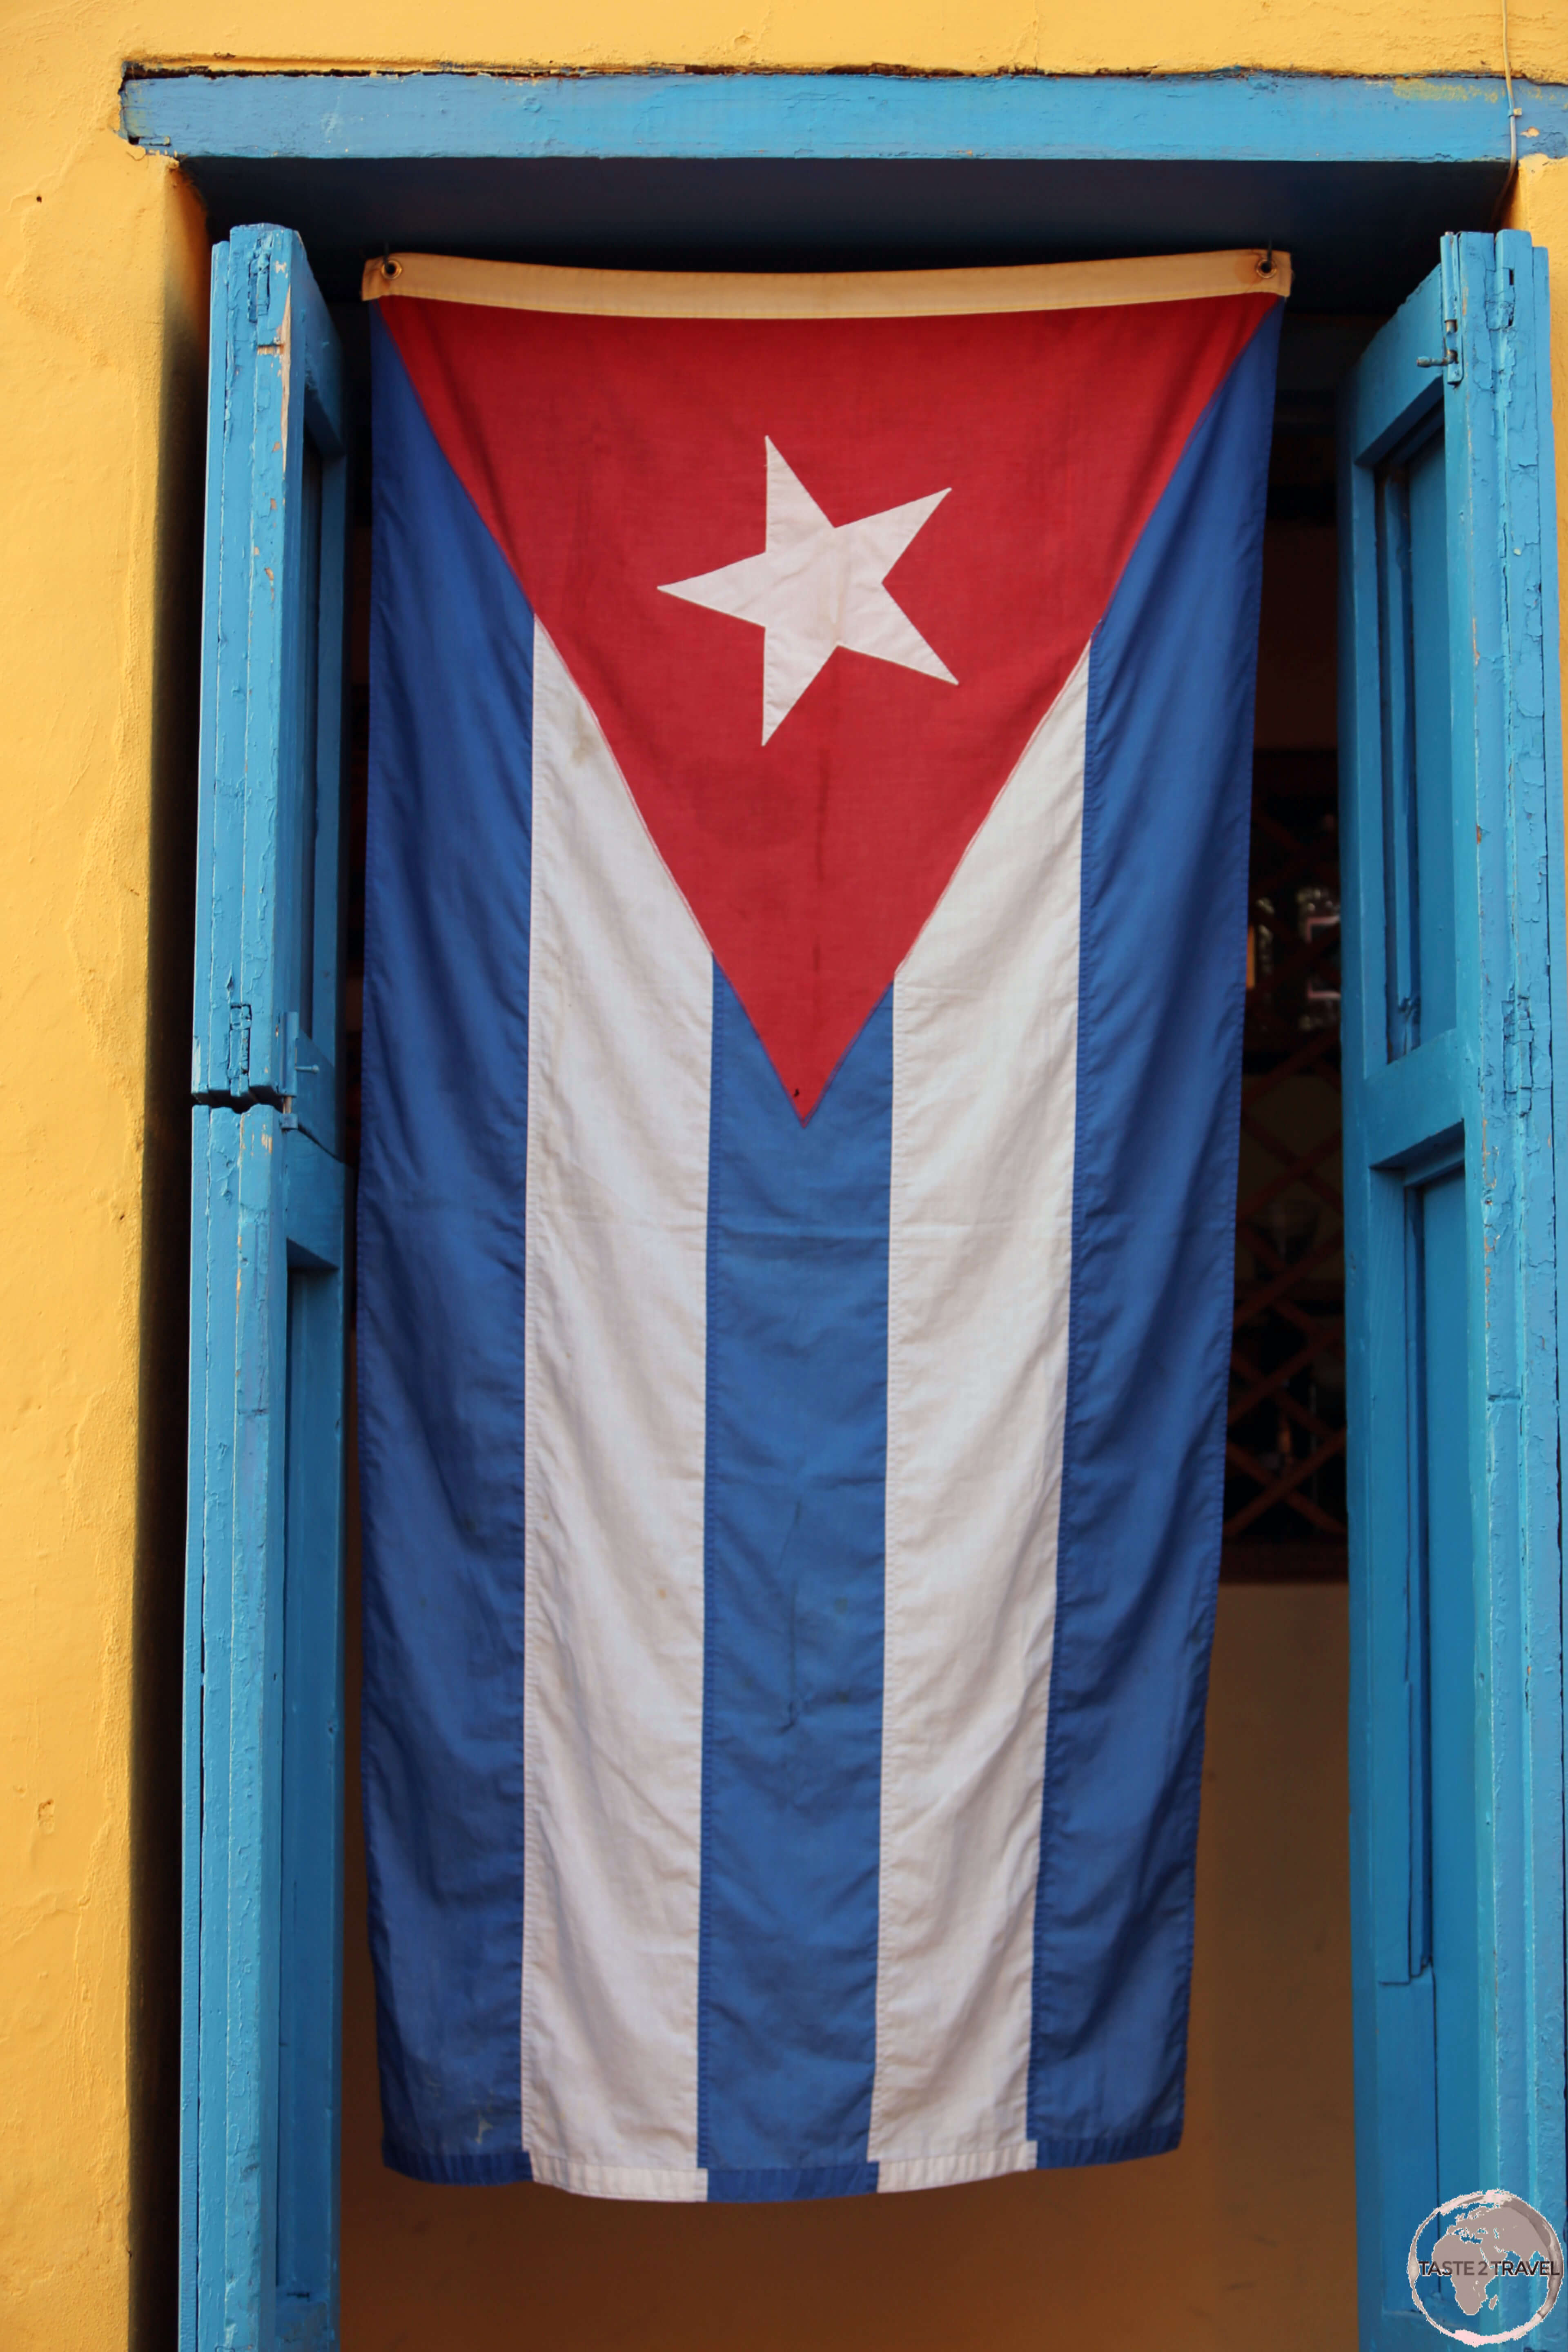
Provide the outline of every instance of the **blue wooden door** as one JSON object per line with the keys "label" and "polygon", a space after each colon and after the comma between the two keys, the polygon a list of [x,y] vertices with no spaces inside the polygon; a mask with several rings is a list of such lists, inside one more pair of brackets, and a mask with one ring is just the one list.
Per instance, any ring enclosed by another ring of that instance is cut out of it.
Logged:
{"label": "blue wooden door", "polygon": [[[1343,1048],[1352,1589],[1352,1832],[1361,2340],[1367,2352],[1436,2340],[1411,2302],[1405,2264],[1413,2231],[1439,2200],[1494,2185],[1517,2191],[1563,2227],[1564,2192],[1563,1867],[1557,1209],[1562,1139],[1553,1128],[1553,1038],[1563,1039],[1563,877],[1545,255],[1511,234],[1445,237],[1440,265],[1375,339],[1346,385],[1341,403],[1341,740],[1345,970]],[[1568,2298],[1531,2341],[1568,2345]]]}
{"label": "blue wooden door", "polygon": [[216,248],[213,268],[194,1055],[190,1474],[185,1655],[180,2327],[182,2352],[335,2345],[341,1888],[345,1184],[340,1154],[341,792],[347,509],[346,412],[341,352],[297,238],[282,229],[250,228]]}

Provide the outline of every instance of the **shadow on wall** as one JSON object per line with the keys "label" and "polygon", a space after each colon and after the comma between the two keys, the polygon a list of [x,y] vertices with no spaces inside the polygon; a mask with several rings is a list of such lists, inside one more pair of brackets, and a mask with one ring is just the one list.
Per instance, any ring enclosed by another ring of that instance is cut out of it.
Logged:
{"label": "shadow on wall", "polygon": [[146,914],[147,953],[138,1398],[138,1510],[132,1627],[131,1802],[131,1974],[127,2038],[131,2144],[131,2346],[142,2352],[172,2343],[177,2324],[182,1677],[186,1517],[191,1160],[190,1049],[195,867],[203,500],[206,415],[208,242],[203,219],[187,194],[168,192],[161,354]]}
{"label": "shadow on wall", "polygon": [[[1347,1624],[1343,1586],[1228,1586],[1220,1600],[1205,1772],[1186,2138],[1175,2155],[1107,2168],[1033,2175],[915,2194],[786,2205],[671,2206],[599,2201],[539,2187],[446,2188],[412,2182],[382,2168],[363,1844],[352,1796],[346,1923],[342,2184],[342,2343],[352,2352],[827,2352],[838,2343],[858,2352],[1036,2352],[1049,2343],[1136,2352],[1354,2352],[1354,2240],[1346,1774]],[[357,1789],[357,1526],[351,1524],[351,1790]]]}

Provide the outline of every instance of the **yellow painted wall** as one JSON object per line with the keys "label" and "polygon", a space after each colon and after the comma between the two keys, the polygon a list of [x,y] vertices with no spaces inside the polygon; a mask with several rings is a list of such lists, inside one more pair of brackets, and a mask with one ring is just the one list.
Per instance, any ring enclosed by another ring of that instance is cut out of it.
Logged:
{"label": "yellow painted wall", "polygon": [[[609,68],[658,62],[733,68],[840,67],[888,63],[916,68],[968,71],[1200,71],[1236,66],[1377,75],[1500,70],[1500,15],[1485,0],[548,0],[521,6],[475,0],[442,5],[436,25],[426,0],[379,0],[374,9],[338,0],[289,0],[267,9],[238,0],[223,8],[172,0],[134,11],[88,3],[52,25],[102,28],[132,57],[256,63],[426,63],[436,57],[459,66]],[[1510,39],[1514,71],[1539,79],[1563,79],[1568,35],[1557,0],[1510,0]]]}
{"label": "yellow painted wall", "polygon": [[[5,0],[0,14],[0,404],[6,464],[0,588],[0,1429],[5,1432],[0,1591],[0,2341],[9,2352],[83,2352],[168,2339],[153,2285],[169,2224],[166,2170],[142,2144],[167,2130],[168,2000],[137,1976],[145,1916],[167,1917],[174,1853],[183,1480],[182,1314],[192,785],[206,239],[197,204],[172,164],[128,150],[114,133],[121,60],[610,67],[640,63],[1131,71],[1257,67],[1377,74],[1497,70],[1500,17],[1488,0]],[[1515,71],[1568,82],[1568,16],[1558,0],[1512,0]],[[1568,164],[1527,169],[1518,212],[1568,258]],[[1568,299],[1559,308],[1558,441],[1568,451]]]}

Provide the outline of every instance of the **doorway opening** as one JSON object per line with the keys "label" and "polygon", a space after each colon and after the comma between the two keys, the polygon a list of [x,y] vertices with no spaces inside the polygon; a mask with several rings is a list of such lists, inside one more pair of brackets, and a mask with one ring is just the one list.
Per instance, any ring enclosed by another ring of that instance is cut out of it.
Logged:
{"label": "doorway opening", "polygon": [[[1068,2338],[1229,2352],[1267,2340],[1277,2352],[1353,2352],[1355,2223],[1346,1763],[1348,1638],[1344,1506],[1343,1268],[1340,1237],[1333,389],[1378,322],[1358,315],[1291,320],[1284,354],[1271,467],[1260,640],[1233,1365],[1222,1581],[1208,1718],[1185,2137],[1176,2154],[1122,2166],[1029,2175],[905,2198],[779,2206],[605,2204],[532,2186],[450,2189],[415,2182],[382,2167],[363,1849],[352,1792],[345,1912],[342,2242],[342,2339],[366,2352],[439,2352],[458,2338],[473,2352],[603,2352],[630,2343],[641,2352],[789,2352],[841,2339],[868,2352],[933,2352],[983,2335],[990,2352],[1034,2351],[1047,2330]],[[371,443],[363,395],[354,566],[347,1027],[348,1149],[357,1160],[368,706]],[[350,1500],[350,1790],[357,1776],[357,1516]],[[333,314],[363,392],[363,314],[346,304]]]}
{"label": "doorway opening", "polygon": [[1343,1582],[1347,1576],[1344,1288],[1340,1059],[1340,897],[1336,692],[1338,541],[1331,382],[1358,354],[1376,322],[1352,318],[1300,320],[1283,356],[1269,480],[1257,713],[1237,1236],[1236,1320],[1228,1409],[1223,1572],[1226,1581]]}

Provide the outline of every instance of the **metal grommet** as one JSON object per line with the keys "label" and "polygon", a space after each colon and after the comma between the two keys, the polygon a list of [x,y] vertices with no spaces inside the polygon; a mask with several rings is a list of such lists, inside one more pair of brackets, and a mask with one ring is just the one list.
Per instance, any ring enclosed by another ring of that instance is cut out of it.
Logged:
{"label": "metal grommet", "polygon": [[401,262],[394,260],[390,254],[389,247],[384,245],[384,252],[381,266],[383,277],[389,280],[395,279],[402,274],[403,266]]}

